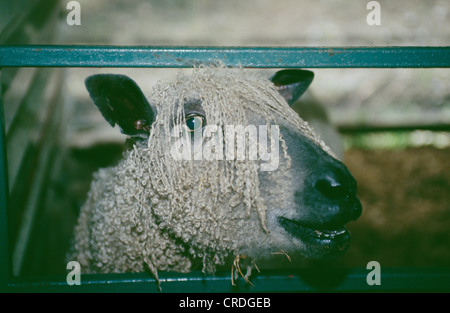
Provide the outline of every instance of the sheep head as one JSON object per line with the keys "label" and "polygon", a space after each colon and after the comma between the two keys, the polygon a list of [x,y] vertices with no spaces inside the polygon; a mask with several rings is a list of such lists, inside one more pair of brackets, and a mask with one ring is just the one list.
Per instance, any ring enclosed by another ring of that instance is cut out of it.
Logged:
{"label": "sheep head", "polygon": [[262,78],[242,69],[198,68],[189,75],[180,74],[174,83],[157,85],[148,100],[134,81],[123,75],[93,75],[86,80],[86,86],[93,100],[105,118],[113,127],[117,123],[122,132],[134,140],[134,146],[116,167],[102,170],[96,174],[87,203],[82,210],[76,236],[78,256],[93,271],[141,271],[145,262],[154,273],[158,270],[190,271],[198,260],[205,272],[213,272],[217,265],[224,265],[231,256],[246,255],[256,260],[273,257],[273,252],[282,250],[289,254],[298,252],[307,257],[315,259],[333,259],[341,256],[349,246],[350,236],[344,225],[360,216],[361,205],[356,195],[356,182],[343,163],[337,160],[330,149],[290,107],[308,87],[314,77],[311,71],[287,70],[278,72],[270,79]]}

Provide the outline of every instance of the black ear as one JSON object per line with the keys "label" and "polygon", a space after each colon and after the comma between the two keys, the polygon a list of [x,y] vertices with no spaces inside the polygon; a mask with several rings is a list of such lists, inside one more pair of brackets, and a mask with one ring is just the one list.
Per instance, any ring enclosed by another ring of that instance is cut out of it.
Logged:
{"label": "black ear", "polygon": [[282,70],[278,71],[275,75],[270,78],[271,80],[277,88],[280,94],[285,98],[286,102],[290,105],[294,104],[298,99],[307,89],[311,83],[314,77],[314,73],[310,71],[304,70],[295,70],[290,69],[286,70]]}
{"label": "black ear", "polygon": [[86,87],[92,99],[104,117],[109,123],[113,127],[118,124],[123,134],[135,137],[147,137],[149,133],[151,125],[154,122],[156,115],[153,109],[149,104],[141,90],[134,81],[125,75],[111,74],[97,74],[87,78],[85,82]]}

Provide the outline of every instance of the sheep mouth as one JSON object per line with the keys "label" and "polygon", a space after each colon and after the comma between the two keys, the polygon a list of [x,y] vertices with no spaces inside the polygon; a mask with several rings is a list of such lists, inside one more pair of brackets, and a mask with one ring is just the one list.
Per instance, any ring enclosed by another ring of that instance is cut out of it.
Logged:
{"label": "sheep mouth", "polygon": [[305,226],[302,222],[293,220],[280,216],[278,218],[279,223],[289,234],[315,249],[319,248],[333,252],[345,252],[349,245],[351,237],[349,232],[344,226],[333,229],[316,229]]}

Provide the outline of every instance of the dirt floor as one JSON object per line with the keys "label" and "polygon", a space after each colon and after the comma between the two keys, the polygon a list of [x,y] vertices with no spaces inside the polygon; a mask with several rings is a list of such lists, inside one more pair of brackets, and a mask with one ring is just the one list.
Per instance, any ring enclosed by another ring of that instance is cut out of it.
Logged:
{"label": "dirt floor", "polygon": [[429,147],[421,147],[402,150],[387,150],[383,151],[363,150],[348,150],[344,160],[358,182],[358,192],[364,208],[361,218],[349,226],[353,236],[353,243],[344,259],[344,263],[354,266],[362,266],[372,260],[378,261],[381,265],[409,267],[432,266],[450,266],[450,148],[440,149]]}

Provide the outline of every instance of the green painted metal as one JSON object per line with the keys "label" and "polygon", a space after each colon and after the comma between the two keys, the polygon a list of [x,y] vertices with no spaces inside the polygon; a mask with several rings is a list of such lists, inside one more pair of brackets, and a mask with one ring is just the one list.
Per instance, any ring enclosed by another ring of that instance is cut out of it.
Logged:
{"label": "green painted metal", "polygon": [[60,292],[161,292],[165,293],[182,292],[196,293],[229,292],[346,292],[360,291],[369,292],[377,292],[402,291],[406,292],[433,291],[450,291],[450,268],[381,268],[381,285],[368,285],[367,280],[368,270],[360,268],[346,269],[342,268],[328,269],[330,268],[321,269],[281,270],[265,270],[251,278],[252,285],[245,282],[242,278],[235,280],[235,286],[232,285],[229,271],[217,273],[213,276],[206,276],[200,272],[183,273],[171,273],[163,272],[159,273],[161,290],[159,290],[157,284],[151,274],[145,273],[97,274],[81,275],[80,285],[68,285],[65,277],[60,276],[46,279],[42,277],[38,280],[26,280],[14,279],[9,286],[9,291],[16,291],[37,292],[41,291]]}
{"label": "green painted metal", "polygon": [[8,236],[8,215],[7,208],[9,191],[8,188],[8,173],[6,149],[6,137],[5,133],[3,109],[2,91],[0,87],[0,290],[4,287],[9,279],[11,266],[9,255],[10,255]]}
{"label": "green painted metal", "polygon": [[145,47],[83,46],[53,46],[0,46],[0,67],[157,67],[184,68],[221,62],[226,66],[252,68],[398,68],[417,68],[450,67],[450,47],[167,47],[149,46]]}

